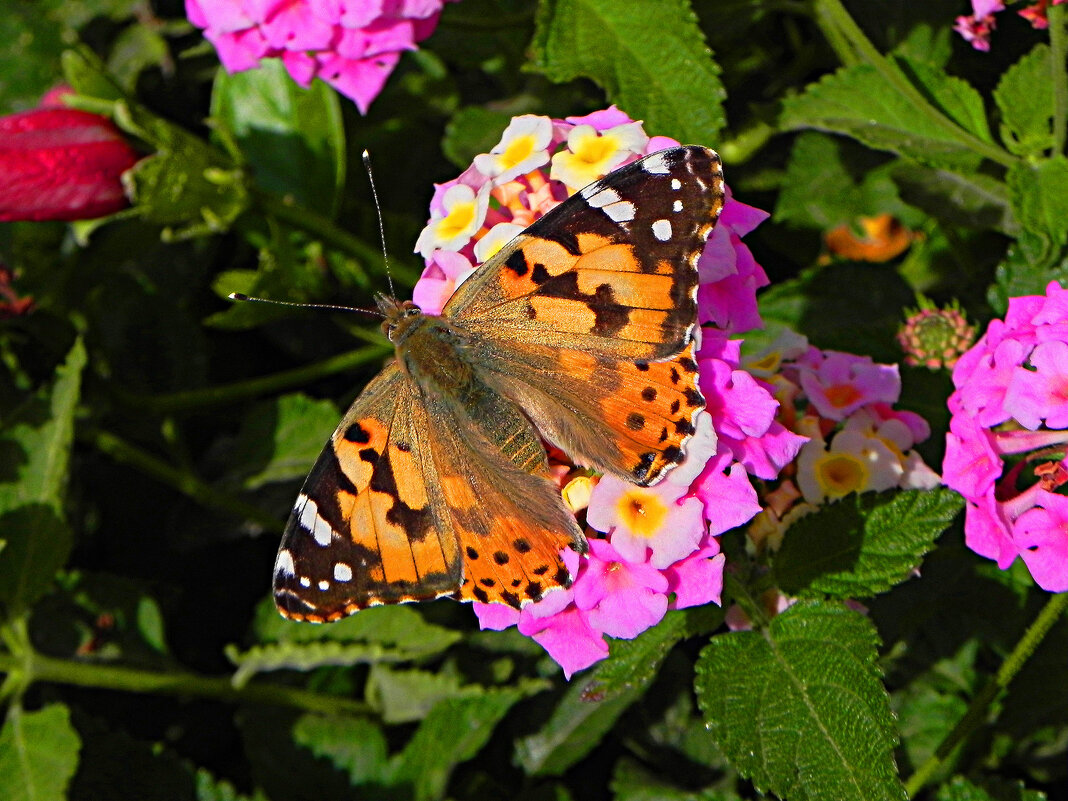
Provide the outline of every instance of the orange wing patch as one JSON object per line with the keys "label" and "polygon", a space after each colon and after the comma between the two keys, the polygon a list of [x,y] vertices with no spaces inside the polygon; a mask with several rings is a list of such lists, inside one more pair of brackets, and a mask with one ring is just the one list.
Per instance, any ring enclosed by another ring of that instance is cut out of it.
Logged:
{"label": "orange wing patch", "polygon": [[332,621],[371,605],[422,600],[453,594],[462,581],[462,561],[453,531],[442,527],[435,512],[430,485],[430,456],[419,433],[430,428],[425,409],[417,402],[409,381],[394,364],[374,380],[348,411],[313,468],[286,527],[275,568],[275,598],[280,612],[289,618],[314,622]]}
{"label": "orange wing patch", "polygon": [[612,390],[599,399],[604,418],[616,433],[616,445],[623,459],[623,470],[636,483],[646,485],[656,483],[665,471],[682,460],[684,444],[694,432],[696,415],[705,407],[705,400],[698,386],[698,373],[691,342],[681,354],[668,361],[648,363],[621,363],[614,366],[611,372],[615,380]]}

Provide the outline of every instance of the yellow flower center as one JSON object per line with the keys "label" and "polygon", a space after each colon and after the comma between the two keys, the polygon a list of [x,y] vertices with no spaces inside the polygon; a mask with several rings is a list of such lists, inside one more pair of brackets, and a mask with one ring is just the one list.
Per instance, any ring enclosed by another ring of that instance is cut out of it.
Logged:
{"label": "yellow flower center", "polygon": [[458,203],[450,209],[448,214],[437,223],[438,236],[443,240],[448,240],[459,236],[471,226],[476,214],[476,202],[472,200]]}
{"label": "yellow flower center", "polygon": [[606,161],[618,150],[618,144],[612,137],[604,136],[592,136],[583,140],[574,152],[576,158],[593,167]]}
{"label": "yellow flower center", "polygon": [[844,408],[854,403],[862,397],[860,391],[854,386],[850,384],[841,384],[830,387],[826,390],[826,396],[829,402],[836,408]]}
{"label": "yellow flower center", "polygon": [[776,372],[781,364],[781,355],[778,351],[773,351],[768,353],[761,358],[750,361],[749,365],[753,370],[770,373]]}
{"label": "yellow flower center", "polygon": [[664,503],[655,493],[640,488],[636,488],[627,492],[617,503],[617,512],[620,520],[631,532],[638,536],[648,538],[654,536],[659,530],[668,512],[668,508]]}
{"label": "yellow flower center", "polygon": [[517,137],[510,141],[504,152],[499,155],[499,162],[505,170],[509,169],[520,163],[529,157],[534,152],[535,146],[535,141],[533,136],[529,135],[525,135]]}
{"label": "yellow flower center", "polygon": [[854,491],[862,491],[868,481],[868,471],[864,464],[853,455],[841,453],[833,453],[822,460],[816,471],[818,480],[826,495],[833,497],[840,497]]}

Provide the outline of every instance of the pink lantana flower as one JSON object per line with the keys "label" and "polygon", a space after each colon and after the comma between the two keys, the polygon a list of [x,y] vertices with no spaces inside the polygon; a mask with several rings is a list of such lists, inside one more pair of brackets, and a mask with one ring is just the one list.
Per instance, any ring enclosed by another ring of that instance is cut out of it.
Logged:
{"label": "pink lantana flower", "polygon": [[[725,560],[715,537],[750,520],[761,509],[745,466],[750,463],[759,476],[771,477],[794,457],[804,439],[786,431],[775,419],[777,404],[767,383],[755,380],[741,368],[738,343],[729,341],[724,333],[759,326],[754,292],[768,280],[740,238],[769,216],[730,198],[730,193],[715,233],[707,244],[699,266],[699,320],[718,324],[694,331],[698,360],[709,373],[699,381],[709,407],[693,419],[695,431],[686,443],[686,458],[654,486],[643,488],[613,477],[596,477],[570,463],[566,454],[550,448],[550,468],[567,504],[586,524],[591,553],[585,558],[562,552],[574,583],[518,610],[498,604],[472,604],[483,628],[500,629],[513,625],[542,645],[568,677],[608,655],[607,637],[632,638],[658,622],[668,609],[720,602]],[[476,270],[515,235],[582,187],[617,167],[679,143],[665,137],[649,137],[640,125],[614,106],[582,117],[554,119],[529,115],[515,119],[491,153],[480,156],[457,180],[437,186],[427,227],[420,236],[417,248],[428,265],[414,292],[424,310],[437,313],[471,264]],[[484,215],[477,199],[487,197]]]}
{"label": "pink lantana flower", "polygon": [[460,253],[443,250],[435,250],[433,258],[427,265],[413,290],[413,300],[426,314],[440,314],[445,304],[459,285],[474,272],[474,267],[465,255]]}
{"label": "pink lantana flower", "polygon": [[586,613],[586,618],[593,628],[614,637],[632,639],[661,620],[668,609],[668,579],[651,564],[626,560],[606,540],[592,540],[585,568],[584,580],[574,586],[575,607]]}
{"label": "pink lantana flower", "polygon": [[404,51],[416,49],[416,43],[428,37],[435,28],[445,0],[373,0],[358,3],[316,2],[309,0],[185,0],[188,20],[205,31],[205,37],[215,45],[220,60],[229,73],[256,68],[263,59],[279,57],[294,80],[305,87],[316,76],[354,100],[362,114],[378,94]]}
{"label": "pink lantana flower", "polygon": [[[977,50],[987,52],[990,48],[990,34],[997,27],[995,14],[1005,10],[1005,6],[1002,0],[971,0],[973,14],[957,17],[953,28]],[[1044,29],[1048,28],[1047,10],[1048,6],[1061,4],[1067,0],[1039,0],[1016,11],[1036,29]]]}
{"label": "pink lantana flower", "polygon": [[941,480],[912,448],[930,435],[930,427],[918,414],[893,408],[902,389],[896,366],[877,364],[867,357],[812,347],[798,333],[781,336],[766,349],[744,363],[749,372],[772,387],[779,404],[776,424],[783,431],[781,444],[774,438],[774,426],[763,440],[789,447],[768,461],[777,473],[784,455],[796,456],[794,470],[762,494],[763,509],[747,531],[757,551],[776,548],[792,522],[823,503],[834,502],[849,494],[892,489],[920,489],[937,487]]}
{"label": "pink lantana flower", "polygon": [[836,421],[841,421],[866,404],[881,402],[890,403],[895,402],[901,389],[897,366],[876,364],[868,357],[833,351],[812,353],[800,371],[800,383],[810,402],[821,416]]}
{"label": "pink lantana flower", "polygon": [[667,568],[696,550],[704,532],[702,503],[696,497],[684,497],[688,489],[664,480],[652,487],[641,487],[611,476],[601,478],[591,494],[586,522],[594,528],[612,534],[612,544],[618,553],[634,564],[647,561],[656,568]]}
{"label": "pink lantana flower", "polygon": [[952,375],[956,389],[947,402],[952,414],[943,467],[943,481],[967,500],[965,526],[966,544],[981,555],[996,561],[1004,570],[1020,555],[1039,587],[1056,593],[1068,589],[1068,529],[1065,525],[1064,487],[1068,482],[1068,379],[1068,304],[1065,290],[1051,281],[1044,296],[1030,296],[1011,299],[1005,321],[993,320],[984,335],[958,362]]}

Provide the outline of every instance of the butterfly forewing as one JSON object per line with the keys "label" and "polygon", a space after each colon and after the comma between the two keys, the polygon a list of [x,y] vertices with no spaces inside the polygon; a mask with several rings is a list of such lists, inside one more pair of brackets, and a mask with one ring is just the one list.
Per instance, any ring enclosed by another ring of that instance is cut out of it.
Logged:
{"label": "butterfly forewing", "polygon": [[718,156],[704,147],[685,147],[660,152],[617,171],[576,194],[529,227],[461,286],[444,310],[475,338],[491,377],[503,393],[516,399],[542,432],[577,461],[643,484],[654,483],[682,458],[684,441],[693,433],[696,414],[704,407],[690,340],[696,323],[697,263],[724,203],[724,186]]}

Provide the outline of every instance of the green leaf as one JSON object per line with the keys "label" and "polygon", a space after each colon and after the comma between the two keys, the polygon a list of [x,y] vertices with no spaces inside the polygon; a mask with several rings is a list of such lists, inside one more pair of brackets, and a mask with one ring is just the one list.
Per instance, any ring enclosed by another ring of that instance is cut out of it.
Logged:
{"label": "green leaf", "polygon": [[31,607],[48,589],[56,571],[65,564],[73,543],[73,536],[63,517],[63,502],[74,427],[74,415],[80,394],[81,374],[86,362],[85,348],[79,338],[69,353],[65,363],[58,368],[51,388],[40,392],[13,415],[0,434],[0,461],[7,465],[0,474],[6,481],[0,484],[0,531],[4,534],[5,546],[0,554],[0,602],[14,612]]}
{"label": "green leaf", "polygon": [[774,214],[776,221],[825,230],[841,224],[852,224],[860,217],[889,213],[909,225],[911,216],[918,225],[917,214],[902,203],[890,175],[894,165],[882,154],[876,154],[848,140],[806,130],[798,135],[794,143]]}
{"label": "green leaf", "polygon": [[428,623],[412,608],[400,606],[373,607],[329,625],[317,626],[285,620],[277,613],[272,600],[267,599],[258,607],[255,627],[261,639],[267,643],[243,651],[234,646],[227,646],[226,655],[237,667],[233,679],[236,685],[244,685],[255,673],[284,669],[307,671],[324,666],[407,662],[426,658],[445,650],[461,638],[460,633]]}
{"label": "green leaf", "polygon": [[253,490],[273,482],[295,480],[305,476],[340,418],[340,413],[335,404],[328,400],[317,400],[300,393],[295,393],[274,398],[256,405],[245,415],[240,429],[228,454],[228,460],[235,465],[243,489]]}
{"label": "green leaf", "polygon": [[265,59],[257,69],[231,74],[219,69],[212,94],[212,116],[225,126],[256,176],[257,185],[281,195],[290,195],[301,205],[331,217],[336,214],[345,180],[346,152],[340,102],[337,93],[320,80],[305,89],[293,82],[280,59]]}
{"label": "green leaf", "polygon": [[556,704],[551,717],[537,732],[517,740],[515,746],[515,759],[529,775],[546,776],[558,776],[580,761],[597,745],[625,711],[642,696],[647,687],[639,685],[616,692],[602,701],[586,693],[590,685],[584,681],[573,681]]}
{"label": "green leaf", "polygon": [[1052,123],[1055,105],[1054,101],[1050,47],[1045,44],[1039,44],[1005,72],[994,91],[993,95],[1001,113],[1001,138],[1010,152],[1023,156],[1039,156],[1054,146]]}
{"label": "green leaf", "polygon": [[946,489],[851,495],[801,518],[788,529],[773,564],[777,583],[786,594],[805,596],[826,594],[839,598],[864,598],[880,593],[909,578],[938,538],[961,510],[963,502],[959,495]]}
{"label": "green leaf", "polygon": [[24,712],[18,704],[10,707],[3,727],[0,731],[0,782],[6,801],[65,801],[67,787],[77,768],[81,740],[71,724],[68,707],[56,702],[34,712]]}
{"label": "green leaf", "polygon": [[584,677],[587,681],[584,698],[600,701],[609,700],[636,689],[645,690],[656,677],[665,658],[676,643],[697,633],[714,630],[722,621],[724,612],[722,608],[710,605],[683,610],[670,610],[659,623],[630,640],[611,639],[609,657],[599,662]]}
{"label": "green leaf", "polygon": [[4,112],[20,111],[36,106],[41,96],[55,84],[61,53],[67,44],[63,37],[74,35],[67,14],[63,13],[61,2],[37,2],[33,3],[7,3],[0,15],[0,109]]}
{"label": "green leaf", "polygon": [[740,796],[733,792],[725,789],[708,789],[695,792],[687,791],[671,785],[642,767],[633,759],[624,758],[617,762],[610,785],[614,801],[740,801]]}
{"label": "green leaf", "polygon": [[168,64],[171,57],[167,41],[160,30],[144,25],[135,24],[125,27],[117,37],[110,52],[107,65],[108,72],[128,93],[135,94],[138,79],[145,70],[154,67],[164,67]]}
{"label": "green leaf", "polygon": [[182,239],[226,230],[250,204],[245,175],[229,158],[192,134],[136,105],[120,101],[115,107],[115,120],[120,127],[149,143],[156,152],[140,161],[123,176],[136,207],[126,214],[135,214],[147,222],[165,226],[165,236],[171,239]]}
{"label": "green leaf", "polygon": [[260,639],[269,642],[311,642],[322,641],[379,643],[414,653],[440,652],[454,644],[461,636],[458,632],[426,621],[422,615],[411,606],[385,606],[369,608],[329,625],[318,626],[286,620],[279,615],[271,599],[265,599],[257,608],[254,627]]}
{"label": "green leaf", "polygon": [[1060,154],[1054,158],[1040,161],[1036,163],[1018,162],[1009,169],[1006,177],[1010,189],[1013,209],[1016,218],[1025,230],[1049,242],[1054,252],[1063,247],[1068,239],[1068,192],[1064,191],[1068,183],[1068,158]]}
{"label": "green leaf", "polygon": [[789,160],[774,212],[775,221],[803,226],[824,229],[853,219],[861,214],[861,193],[845,165],[839,144],[832,136],[806,131],[798,135],[791,149]]}
{"label": "green leaf", "polygon": [[367,700],[375,710],[380,712],[383,722],[389,724],[409,723],[422,720],[435,705],[446,698],[466,697],[481,694],[483,687],[471,684],[464,685],[460,676],[452,673],[415,670],[392,670],[383,663],[377,663],[372,666],[365,690]]}
{"label": "green leaf", "polygon": [[685,143],[713,142],[725,124],[722,104],[726,93],[718,77],[719,68],[712,58],[689,3],[684,0],[663,0],[654,4],[640,0],[546,0],[538,5],[537,26],[533,42],[534,67],[557,83],[584,77],[592,80],[604,89],[610,101],[634,118],[644,120],[646,131],[653,135],[671,136]]}
{"label": "green leaf", "polygon": [[1051,252],[1048,240],[1028,232],[1022,232],[1015,243],[1010,246],[1004,258],[997,266],[996,274],[997,282],[989,288],[988,299],[991,306],[997,313],[1002,314],[1007,310],[1009,298],[1027,295],[1043,295],[1048,282],[1055,280],[1068,285],[1068,256],[1059,256]]}
{"label": "green leaf", "polygon": [[940,692],[929,686],[920,684],[907,689],[907,695],[896,709],[899,721],[898,728],[909,764],[916,766],[922,765],[935,754],[937,748],[967,711],[967,703],[959,694]]}
{"label": "green leaf", "polygon": [[863,616],[840,605],[800,602],[772,620],[768,632],[732,632],[714,637],[698,658],[695,689],[711,737],[736,769],[762,793],[772,792],[789,801],[903,801],[905,796],[893,763],[894,721],[876,664],[878,639],[874,626]]}
{"label": "green leaf", "polygon": [[8,419],[0,432],[0,448],[6,455],[0,462],[5,465],[0,475],[0,512],[6,512],[28,503],[45,504],[61,515],[74,427],[74,414],[80,395],[81,377],[87,358],[83,343],[79,338],[70,350],[63,365],[57,369],[52,386],[41,391]]}
{"label": "green leaf", "polygon": [[345,717],[328,717],[306,713],[298,719],[293,727],[293,740],[299,745],[310,750],[315,756],[327,759],[337,768],[348,773],[350,783],[354,786],[387,784],[393,769],[389,762],[385,736],[381,728],[373,721],[365,718]]}
{"label": "green leaf", "polygon": [[1013,215],[1007,185],[1001,180],[979,173],[963,174],[946,170],[940,170],[903,162],[894,166],[891,174],[900,191],[903,200],[936,218],[952,224],[982,230],[996,230],[1011,236],[1019,232],[1019,226]]}
{"label": "green leaf", "polygon": [[819,347],[869,355],[877,361],[892,362],[900,360],[901,352],[894,339],[901,320],[901,310],[915,303],[915,293],[895,270],[881,265],[838,263],[827,267],[805,270],[799,278],[777,283],[763,291],[759,299],[760,313],[767,326],[780,324],[808,337],[811,343]]}
{"label": "green leaf", "polygon": [[428,801],[443,797],[451,772],[455,766],[475,756],[489,739],[496,725],[518,701],[527,695],[544,687],[543,682],[534,682],[530,687],[490,689],[479,695],[445,700],[436,705],[395,760],[392,785],[411,786],[414,801]]}
{"label": "green leaf", "polygon": [[[843,68],[806,88],[803,94],[785,99],[780,124],[785,128],[813,128],[848,135],[875,149],[891,151],[925,164],[970,172],[978,166],[982,157],[970,149],[966,139],[955,133],[953,126],[943,126],[918,113],[914,103],[886,82],[873,66],[861,64]],[[902,58],[897,60],[917,88],[931,99],[953,122],[983,141],[990,140],[981,98],[973,88],[963,81],[918,62],[910,62]]]}
{"label": "green leaf", "polygon": [[216,778],[207,770],[201,768],[196,771],[196,801],[267,801],[266,796],[258,789],[250,796],[239,793],[230,782]]}
{"label": "green leaf", "polygon": [[430,655],[433,650],[415,651],[392,648],[376,643],[362,643],[346,644],[335,642],[319,642],[307,643],[284,642],[270,645],[258,646],[242,651],[231,645],[225,648],[226,656],[237,668],[232,677],[234,687],[243,687],[254,676],[259,673],[287,669],[305,672],[327,666],[351,666],[359,664],[394,663],[410,661]]}
{"label": "green leaf", "polygon": [[991,779],[993,793],[971,782],[966,778],[957,776],[939,789],[936,796],[937,801],[1046,801],[1047,797],[1044,793],[1026,789],[1021,782],[1017,781]]}

